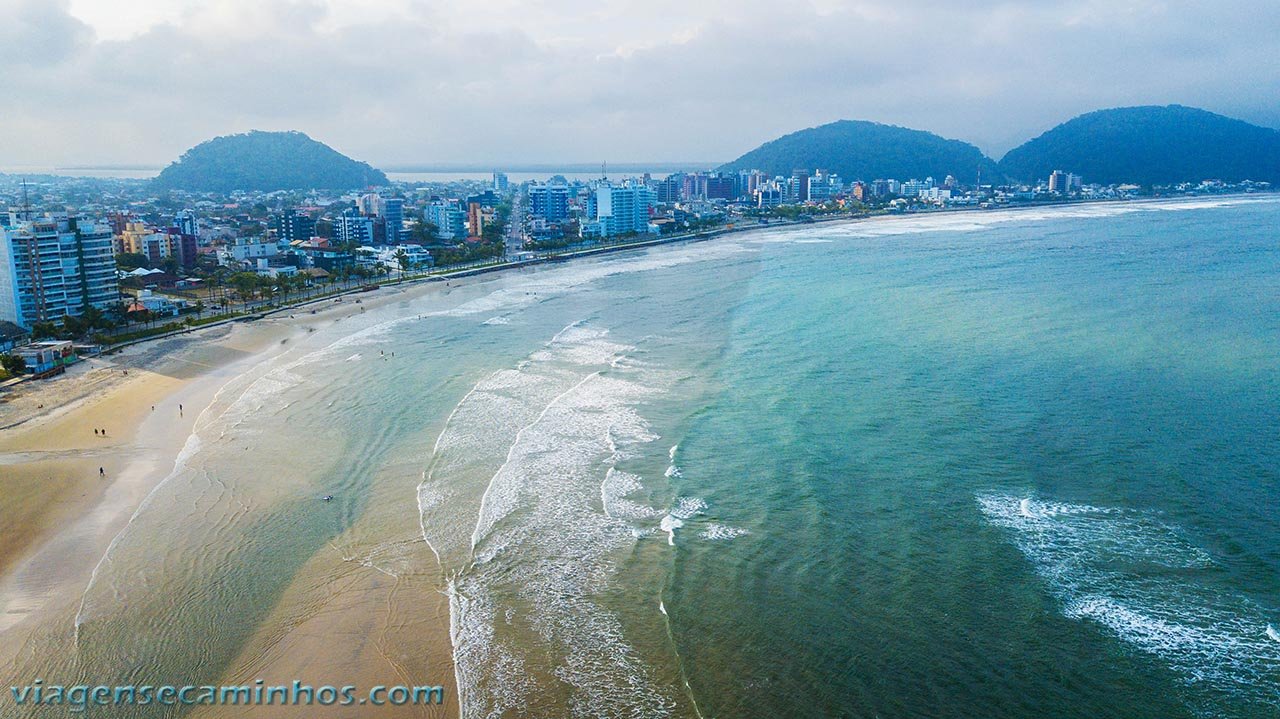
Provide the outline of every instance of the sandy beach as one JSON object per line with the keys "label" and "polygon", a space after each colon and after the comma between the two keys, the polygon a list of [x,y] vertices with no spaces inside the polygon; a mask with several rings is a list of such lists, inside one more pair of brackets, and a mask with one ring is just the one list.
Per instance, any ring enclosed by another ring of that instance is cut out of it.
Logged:
{"label": "sandy beach", "polygon": [[[75,642],[77,606],[95,570],[116,537],[153,490],[170,475],[199,418],[229,381],[285,352],[316,329],[380,306],[443,290],[446,283],[430,282],[388,288],[362,298],[358,308],[351,299],[278,312],[261,320],[228,324],[128,347],[112,355],[86,360],[56,379],[21,384],[0,403],[0,537],[0,671],[11,684],[24,684],[33,678],[13,675],[24,659],[51,647]],[[425,682],[424,664],[450,667],[447,604],[433,575],[393,580],[366,566],[337,560],[328,552],[313,558],[275,610],[267,629],[253,639],[228,676],[208,678],[226,683],[303,676],[316,683]],[[398,601],[432,608],[414,628],[383,626]],[[448,686],[448,706],[418,710],[399,708],[397,716],[440,716],[442,711],[456,713],[455,692]],[[236,715],[236,707],[224,707],[200,716]],[[453,677],[451,670],[430,672],[434,682]]]}

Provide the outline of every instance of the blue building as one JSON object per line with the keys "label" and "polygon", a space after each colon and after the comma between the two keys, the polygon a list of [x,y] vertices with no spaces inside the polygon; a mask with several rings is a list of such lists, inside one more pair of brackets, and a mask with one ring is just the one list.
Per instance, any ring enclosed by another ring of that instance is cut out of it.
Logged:
{"label": "blue building", "polygon": [[364,215],[353,209],[347,209],[334,221],[334,239],[341,244],[369,245],[374,242],[374,218]]}
{"label": "blue building", "polygon": [[655,192],[646,185],[630,182],[619,185],[603,182],[596,187],[592,197],[591,206],[594,221],[583,226],[583,234],[605,237],[647,232],[651,209],[655,202]]}
{"label": "blue building", "polygon": [[561,184],[529,185],[528,191],[529,201],[529,214],[534,217],[540,217],[550,222],[559,222],[565,220],[569,217],[569,186]]}
{"label": "blue building", "polygon": [[404,200],[400,198],[385,198],[381,200],[380,216],[385,226],[386,244],[393,245],[399,244],[403,240]]}
{"label": "blue building", "polygon": [[467,234],[467,213],[457,201],[440,200],[429,204],[426,208],[424,214],[426,221],[437,226],[437,236],[443,239],[464,239]]}
{"label": "blue building", "polygon": [[305,241],[315,236],[315,220],[305,213],[295,211],[272,217],[272,228],[276,230],[278,239],[287,243],[300,240]]}

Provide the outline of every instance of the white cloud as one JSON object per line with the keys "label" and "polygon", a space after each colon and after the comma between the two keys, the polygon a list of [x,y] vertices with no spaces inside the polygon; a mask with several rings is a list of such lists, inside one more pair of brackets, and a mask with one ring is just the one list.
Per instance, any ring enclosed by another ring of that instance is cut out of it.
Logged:
{"label": "white cloud", "polygon": [[1200,11],[1154,0],[990,2],[921,0],[781,3],[758,0],[598,0],[586,4],[547,0],[460,2],[319,0],[0,0],[0,92],[8,99],[0,120],[0,165],[165,162],[207,137],[250,129],[300,129],[351,155],[374,162],[727,160],[778,134],[840,118],[871,119],[922,128],[973,142],[995,154],[1082,111],[1124,104],[1180,102],[1279,126],[1280,65],[1275,62],[1280,3],[1228,0],[1216,4],[1213,24]]}

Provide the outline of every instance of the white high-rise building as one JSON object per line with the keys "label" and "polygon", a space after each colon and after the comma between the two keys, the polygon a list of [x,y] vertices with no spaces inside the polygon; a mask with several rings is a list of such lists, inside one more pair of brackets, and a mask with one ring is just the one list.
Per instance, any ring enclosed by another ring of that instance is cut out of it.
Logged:
{"label": "white high-rise building", "polygon": [[596,234],[602,237],[607,237],[633,233],[642,233],[648,230],[649,212],[655,202],[655,192],[646,185],[628,183],[617,186],[603,181],[596,188],[592,204],[594,211],[595,222],[584,228],[584,234]]}
{"label": "white high-rise building", "polygon": [[11,212],[8,227],[0,227],[0,318],[28,328],[36,322],[56,322],[66,315],[81,315],[89,305],[103,310],[120,299],[113,250],[113,236],[109,226],[62,213],[33,217],[21,212]]}

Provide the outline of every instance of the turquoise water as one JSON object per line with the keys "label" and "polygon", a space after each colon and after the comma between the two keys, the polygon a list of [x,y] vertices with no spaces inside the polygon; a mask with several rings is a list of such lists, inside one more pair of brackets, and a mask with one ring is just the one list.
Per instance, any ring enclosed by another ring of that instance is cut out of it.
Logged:
{"label": "turquoise water", "polygon": [[[435,581],[448,594],[454,662],[464,716],[1272,717],[1280,710],[1280,413],[1280,202],[1267,198],[909,218],[744,235],[506,275],[362,314],[317,332],[293,353],[230,384],[202,420],[182,464],[123,534],[84,598],[75,653],[80,671],[203,678],[241,662],[249,635],[270,630],[270,611],[311,558],[337,552],[356,571]],[[338,498],[320,514],[313,497],[324,490]]]}

